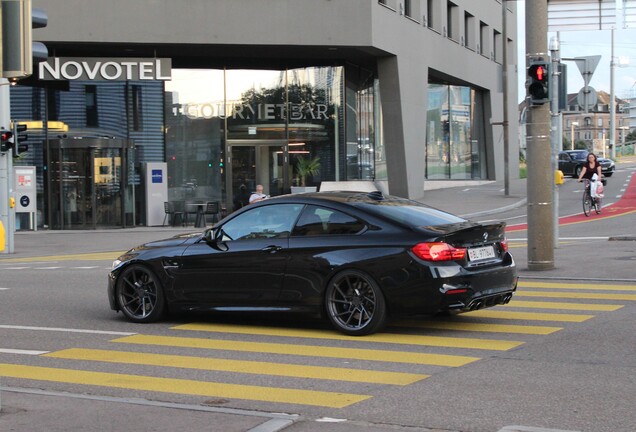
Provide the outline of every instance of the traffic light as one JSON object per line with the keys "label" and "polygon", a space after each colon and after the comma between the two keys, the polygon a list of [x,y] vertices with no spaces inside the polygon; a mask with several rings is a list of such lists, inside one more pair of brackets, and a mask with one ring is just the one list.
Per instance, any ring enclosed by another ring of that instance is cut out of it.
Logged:
{"label": "traffic light", "polygon": [[531,105],[542,105],[550,100],[549,89],[549,81],[550,77],[549,68],[549,62],[541,60],[532,60],[528,68],[528,93]]}
{"label": "traffic light", "polygon": [[28,139],[28,135],[25,133],[23,133],[27,131],[27,125],[23,124],[15,124],[14,129],[14,148],[13,157],[18,157],[22,153],[28,152],[28,146],[29,145],[22,143]]}
{"label": "traffic light", "polygon": [[31,0],[0,0],[1,23],[2,56],[0,66],[0,77],[15,81],[32,75],[33,69],[33,62],[39,62],[45,60],[48,56],[48,51],[45,45],[39,42],[32,42],[32,29],[46,27],[48,20],[46,12],[40,8],[31,8]]}
{"label": "traffic light", "polygon": [[0,153],[5,153],[12,149],[14,144],[12,138],[13,140],[13,133],[10,131],[4,129],[0,129]]}

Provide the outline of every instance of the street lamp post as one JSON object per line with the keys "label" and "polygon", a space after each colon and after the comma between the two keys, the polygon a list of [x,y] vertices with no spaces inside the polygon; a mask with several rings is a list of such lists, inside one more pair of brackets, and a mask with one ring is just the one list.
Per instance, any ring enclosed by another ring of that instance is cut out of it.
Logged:
{"label": "street lamp post", "polygon": [[574,150],[574,127],[577,126],[578,128],[579,124],[580,123],[572,121],[571,124],[571,150]]}

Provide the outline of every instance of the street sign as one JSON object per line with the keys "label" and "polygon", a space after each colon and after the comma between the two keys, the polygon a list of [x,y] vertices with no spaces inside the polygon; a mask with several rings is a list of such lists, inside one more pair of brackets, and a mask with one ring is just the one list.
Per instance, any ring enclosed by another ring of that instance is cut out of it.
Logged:
{"label": "street sign", "polygon": [[596,90],[592,87],[588,86],[582,88],[579,92],[577,97],[577,101],[580,107],[587,112],[588,110],[593,108],[597,104],[598,98]]}
{"label": "street sign", "polygon": [[594,55],[596,56],[591,56],[577,57],[573,59],[576,63],[579,69],[584,80],[586,87],[589,83],[596,68],[599,63],[602,56],[600,55]]}

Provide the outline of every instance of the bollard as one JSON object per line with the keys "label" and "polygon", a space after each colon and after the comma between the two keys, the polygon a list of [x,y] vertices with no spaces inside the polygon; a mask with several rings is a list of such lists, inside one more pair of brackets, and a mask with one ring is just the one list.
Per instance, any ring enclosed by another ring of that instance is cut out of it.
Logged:
{"label": "bollard", "polygon": [[0,221],[0,252],[3,252],[5,248],[5,229],[3,224],[1,220]]}
{"label": "bollard", "polygon": [[555,173],[555,184],[558,185],[562,185],[564,182],[564,175],[562,171],[560,170],[556,170]]}

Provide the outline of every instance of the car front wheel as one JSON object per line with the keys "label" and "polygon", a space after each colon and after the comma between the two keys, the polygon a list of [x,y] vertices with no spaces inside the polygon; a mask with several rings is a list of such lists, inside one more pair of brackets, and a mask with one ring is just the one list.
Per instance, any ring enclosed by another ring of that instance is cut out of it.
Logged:
{"label": "car front wheel", "polygon": [[166,309],[161,284],[155,274],[147,267],[140,265],[133,265],[123,270],[118,279],[117,285],[116,296],[117,305],[129,321],[140,323],[146,323],[156,321],[162,317]]}
{"label": "car front wheel", "polygon": [[386,322],[386,304],[380,288],[374,280],[366,274],[355,270],[347,270],[338,274],[330,281],[326,291],[326,304],[327,314],[332,324],[340,331],[348,335],[357,336],[367,335],[381,330]]}

